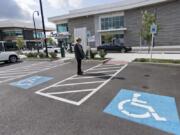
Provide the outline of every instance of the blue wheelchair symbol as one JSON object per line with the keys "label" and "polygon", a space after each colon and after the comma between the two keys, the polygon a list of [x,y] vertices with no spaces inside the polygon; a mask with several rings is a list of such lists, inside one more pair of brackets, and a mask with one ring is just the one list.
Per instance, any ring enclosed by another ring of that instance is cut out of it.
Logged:
{"label": "blue wheelchair symbol", "polygon": [[[118,105],[119,110],[124,114],[130,117],[142,119],[153,117],[155,120],[160,121],[166,121],[168,120],[164,117],[159,116],[159,114],[155,111],[153,107],[149,105],[148,104],[146,101],[139,100],[138,98],[141,97],[141,94],[137,93],[135,93],[134,92],[133,97],[132,99],[125,100],[120,102]],[[130,103],[133,106],[142,108],[147,109],[147,112],[143,114],[135,114],[131,113],[124,109],[124,105],[126,105],[126,103]]]}
{"label": "blue wheelchair symbol", "polygon": [[172,97],[163,96],[152,94],[142,92],[138,92],[129,90],[122,89],[117,95],[105,109],[104,112],[114,116],[132,121],[137,123],[142,124],[156,128],[162,130],[166,132],[171,133],[178,135],[180,135],[180,123],[177,109],[175,99]]}
{"label": "blue wheelchair symbol", "polygon": [[11,83],[10,85],[25,89],[28,89],[43,83],[53,79],[52,77],[37,76],[33,76],[31,77],[23,80],[19,80],[21,81]]}

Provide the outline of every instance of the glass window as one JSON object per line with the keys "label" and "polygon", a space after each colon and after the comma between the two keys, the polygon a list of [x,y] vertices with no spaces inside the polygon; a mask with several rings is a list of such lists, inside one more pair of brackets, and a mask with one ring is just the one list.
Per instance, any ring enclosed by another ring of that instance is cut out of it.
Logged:
{"label": "glass window", "polygon": [[57,32],[68,32],[68,24],[66,23],[62,24],[58,24],[57,27]]}
{"label": "glass window", "polygon": [[18,49],[15,42],[6,42],[5,41],[4,46],[5,51],[17,51]]}
{"label": "glass window", "polygon": [[22,30],[20,29],[7,29],[3,30],[4,37],[5,36],[22,36],[23,34],[22,35]]}
{"label": "glass window", "polygon": [[101,18],[101,30],[116,29],[124,27],[124,17],[122,16],[113,16],[115,17],[111,17]]}

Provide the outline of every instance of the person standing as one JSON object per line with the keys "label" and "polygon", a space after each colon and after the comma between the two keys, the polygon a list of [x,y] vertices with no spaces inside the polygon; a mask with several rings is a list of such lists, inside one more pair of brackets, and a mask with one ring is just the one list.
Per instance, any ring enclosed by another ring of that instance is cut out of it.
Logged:
{"label": "person standing", "polygon": [[77,61],[77,74],[79,75],[83,75],[83,72],[81,68],[82,59],[84,59],[85,55],[81,44],[81,40],[82,42],[81,38],[79,38],[75,41],[77,42],[74,47],[75,55],[75,57]]}

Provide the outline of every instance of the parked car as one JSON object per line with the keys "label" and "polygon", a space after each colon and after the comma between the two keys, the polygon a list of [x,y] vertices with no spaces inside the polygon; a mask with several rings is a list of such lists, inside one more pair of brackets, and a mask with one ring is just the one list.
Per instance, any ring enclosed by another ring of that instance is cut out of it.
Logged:
{"label": "parked car", "polygon": [[98,52],[99,50],[103,50],[107,52],[110,51],[108,52],[112,51],[110,52],[114,51],[117,52],[126,53],[132,51],[132,48],[121,44],[106,43],[103,44],[97,47]]}
{"label": "parked car", "polygon": [[3,62],[9,62],[14,63],[18,61],[19,59],[20,61],[20,58],[16,52],[12,51],[6,51],[3,43],[0,43],[0,61]]}
{"label": "parked car", "polygon": [[[55,52],[53,53],[60,53],[60,48],[53,46],[48,46],[47,48],[49,53]],[[43,48],[44,53],[46,50],[46,48]]]}

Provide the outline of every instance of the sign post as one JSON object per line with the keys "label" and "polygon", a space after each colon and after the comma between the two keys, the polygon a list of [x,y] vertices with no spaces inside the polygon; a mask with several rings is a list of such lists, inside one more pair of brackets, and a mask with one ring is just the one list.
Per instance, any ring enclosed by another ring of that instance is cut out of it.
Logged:
{"label": "sign post", "polygon": [[152,35],[151,45],[150,54],[150,61],[152,61],[152,51],[154,44],[154,39],[155,35],[157,32],[157,26],[154,22],[151,26],[150,30]]}

